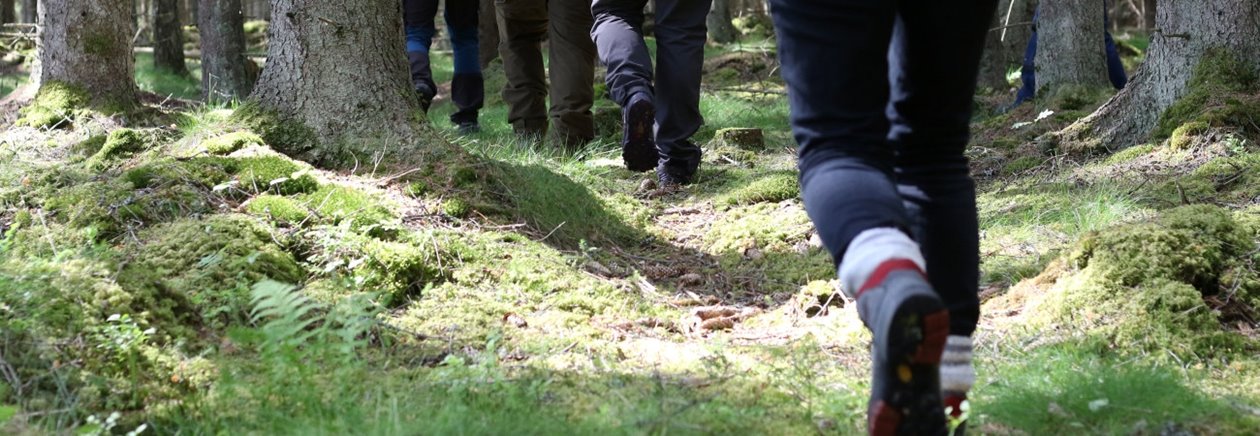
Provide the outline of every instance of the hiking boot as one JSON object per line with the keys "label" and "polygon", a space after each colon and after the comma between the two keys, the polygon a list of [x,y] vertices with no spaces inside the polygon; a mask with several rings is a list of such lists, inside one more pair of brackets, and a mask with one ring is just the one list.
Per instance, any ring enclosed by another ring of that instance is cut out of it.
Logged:
{"label": "hiking boot", "polygon": [[658,186],[659,189],[675,189],[691,183],[691,176],[682,174],[678,171],[672,170],[663,164],[656,167]]}
{"label": "hiking boot", "polygon": [[422,110],[427,113],[437,92],[426,83],[416,83],[414,86],[414,90]]}
{"label": "hiking boot", "polygon": [[925,276],[911,260],[894,259],[882,263],[857,293],[858,314],[872,332],[872,375],[871,395],[868,406],[868,422],[870,434],[877,435],[911,434],[922,435],[946,434],[946,427],[941,392],[939,366],[949,330],[949,315],[942,302],[928,283]]}
{"label": "hiking boot", "polygon": [[464,136],[472,135],[482,132],[478,122],[474,121],[467,121],[458,123],[456,128],[459,135]]}
{"label": "hiking boot", "polygon": [[623,110],[623,159],[627,168],[632,171],[641,172],[650,170],[657,166],[658,154],[655,144],[653,130],[655,116],[653,103],[647,94],[641,92],[633,95]]}

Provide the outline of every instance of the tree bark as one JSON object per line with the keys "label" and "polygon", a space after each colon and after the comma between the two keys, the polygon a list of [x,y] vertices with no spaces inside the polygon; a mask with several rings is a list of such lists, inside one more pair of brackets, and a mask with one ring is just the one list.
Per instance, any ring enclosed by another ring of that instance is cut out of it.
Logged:
{"label": "tree bark", "polygon": [[484,68],[488,66],[494,59],[498,58],[498,54],[500,39],[496,10],[494,0],[480,0],[479,9],[479,63]]}
{"label": "tree bark", "polygon": [[21,18],[23,23],[36,23],[37,20],[38,0],[23,0],[22,5]]}
{"label": "tree bark", "polygon": [[129,2],[85,0],[43,1],[38,10],[38,25],[37,47],[39,63],[32,76],[37,84],[60,82],[80,88],[88,93],[92,105],[119,110],[133,107],[139,103],[134,82],[134,62],[131,40],[133,28],[132,8]]}
{"label": "tree bark", "polygon": [[255,79],[247,67],[247,63],[253,62],[246,58],[243,19],[240,0],[199,0],[199,10],[202,19],[199,23],[202,66],[202,96],[208,102],[219,102],[243,99],[249,95],[252,90]]}
{"label": "tree bark", "polygon": [[991,30],[987,36],[978,81],[979,87],[1002,90],[1011,88],[1005,76],[1009,68],[1017,68],[1022,64],[1024,52],[1031,34],[1031,22],[1035,3],[1029,0],[1000,0],[992,23]]}
{"label": "tree bark", "polygon": [[375,146],[392,142],[396,145],[412,143],[422,137],[418,102],[410,86],[409,73],[404,54],[401,3],[397,0],[360,0],[351,5],[323,0],[277,0],[273,3],[267,63],[251,97],[264,109],[274,112],[282,119],[302,124],[313,133],[316,143],[313,148],[282,151],[311,161],[336,165],[346,157],[343,153],[375,142]]}
{"label": "tree bark", "polygon": [[1041,3],[1038,25],[1038,48],[1035,60],[1037,94],[1042,95],[1045,88],[1071,84],[1080,84],[1090,86],[1105,86],[1108,82],[1104,36],[1104,0],[1046,0]]}
{"label": "tree bark", "polygon": [[14,0],[0,0],[0,23],[11,23],[16,22],[16,5]]}
{"label": "tree bark", "polygon": [[1155,128],[1162,113],[1186,93],[1189,80],[1204,54],[1211,49],[1220,49],[1250,63],[1253,67],[1260,68],[1260,2],[1253,0],[1167,0],[1159,3],[1157,14],[1158,32],[1153,33],[1146,61],[1135,73],[1133,78],[1125,88],[1092,114],[1060,132],[1057,138],[1066,149],[1093,150],[1101,148],[1115,150],[1145,142]]}
{"label": "tree bark", "polygon": [[731,8],[729,0],[713,0],[711,4],[711,9],[707,17],[707,25],[709,37],[713,42],[724,44],[736,41],[738,34],[732,23]]}
{"label": "tree bark", "polygon": [[180,0],[155,0],[154,9],[154,64],[157,69],[181,75],[188,75],[188,71],[185,61],[183,49],[183,33],[180,19],[179,6]]}

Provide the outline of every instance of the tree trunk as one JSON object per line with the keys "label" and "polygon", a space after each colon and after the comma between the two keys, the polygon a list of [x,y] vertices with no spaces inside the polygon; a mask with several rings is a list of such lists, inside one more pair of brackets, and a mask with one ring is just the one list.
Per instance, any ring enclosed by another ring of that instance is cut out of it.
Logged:
{"label": "tree trunk", "polygon": [[0,0],[0,23],[11,23],[16,22],[16,5],[14,0]]}
{"label": "tree trunk", "polygon": [[347,157],[343,153],[357,151],[356,147],[408,144],[422,137],[418,101],[410,85],[403,38],[401,3],[397,0],[362,0],[354,2],[353,6],[325,0],[277,0],[273,3],[267,64],[251,97],[262,109],[274,112],[283,120],[300,123],[312,133],[316,143],[281,151],[315,162],[336,165]]}
{"label": "tree trunk", "polygon": [[21,18],[23,23],[36,23],[37,20],[38,0],[23,0],[22,5]]}
{"label": "tree trunk", "polygon": [[1041,3],[1038,25],[1038,48],[1035,60],[1037,81],[1036,85],[1037,95],[1043,95],[1046,88],[1072,84],[1091,86],[1105,86],[1108,81],[1104,37],[1104,0],[1046,0]]}
{"label": "tree trunk", "polygon": [[188,71],[185,61],[183,47],[183,33],[180,21],[179,6],[180,0],[155,0],[154,16],[154,64],[157,69],[181,75],[188,75]]}
{"label": "tree trunk", "polygon": [[1031,22],[1035,3],[1029,0],[1000,0],[990,31],[987,36],[978,81],[980,87],[1006,91],[1010,86],[1005,77],[1009,68],[1017,68],[1022,64],[1024,52],[1031,34]]}
{"label": "tree trunk", "polygon": [[709,38],[714,42],[723,44],[735,42],[737,38],[738,34],[732,23],[731,9],[729,0],[713,0],[711,4],[711,9],[707,17],[707,25]]}
{"label": "tree trunk", "polygon": [[1143,24],[1143,29],[1147,31],[1152,31],[1156,25],[1156,18],[1157,0],[1142,0]]}
{"label": "tree trunk", "polygon": [[247,67],[248,60],[245,54],[245,39],[243,27],[243,18],[240,0],[199,0],[199,10],[202,19],[199,24],[202,66],[202,96],[208,102],[219,102],[243,99],[252,91],[254,80]]}
{"label": "tree trunk", "polygon": [[43,1],[38,8],[38,29],[37,46],[39,64],[32,75],[35,82],[41,84],[59,82],[77,87],[87,92],[94,106],[120,110],[134,107],[138,102],[134,78],[134,62],[131,40],[133,28],[132,7],[128,2],[86,0]]}
{"label": "tree trunk", "polygon": [[1153,34],[1146,61],[1135,73],[1132,81],[1119,93],[1092,114],[1059,133],[1058,139],[1065,149],[1092,150],[1102,148],[1114,150],[1145,142],[1157,124],[1162,113],[1185,94],[1195,68],[1209,49],[1221,49],[1260,69],[1260,2],[1253,0],[1166,0],[1160,2],[1157,15],[1158,32]]}
{"label": "tree trunk", "polygon": [[494,0],[480,0],[479,9],[479,60],[480,64],[484,69],[492,61],[498,57],[498,53],[500,37]]}

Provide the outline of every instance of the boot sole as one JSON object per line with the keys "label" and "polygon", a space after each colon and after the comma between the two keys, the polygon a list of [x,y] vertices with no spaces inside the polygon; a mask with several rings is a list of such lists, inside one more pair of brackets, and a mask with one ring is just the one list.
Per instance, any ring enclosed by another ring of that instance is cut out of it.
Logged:
{"label": "boot sole", "polygon": [[654,121],[654,112],[651,102],[644,100],[640,100],[628,108],[624,126],[623,147],[623,160],[628,170],[636,172],[645,172],[655,168],[658,161],[658,155],[653,138],[652,130]]}
{"label": "boot sole", "polygon": [[869,428],[872,435],[931,434],[944,434],[944,415],[939,383],[939,366],[949,330],[949,315],[940,300],[933,295],[917,294],[908,297],[900,303],[885,330],[885,336],[874,364],[883,366],[876,371],[877,376],[884,377],[885,391],[873,394],[869,416]]}

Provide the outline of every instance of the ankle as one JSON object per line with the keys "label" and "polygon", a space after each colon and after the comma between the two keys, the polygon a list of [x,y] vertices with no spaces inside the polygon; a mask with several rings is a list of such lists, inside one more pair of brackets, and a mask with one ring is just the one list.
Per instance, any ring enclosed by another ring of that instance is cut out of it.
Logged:
{"label": "ankle", "polygon": [[875,228],[864,231],[852,240],[842,259],[838,273],[842,284],[842,289],[847,296],[855,300],[864,292],[881,284],[888,274],[897,271],[910,270],[923,274],[925,270],[923,257],[917,244],[903,232],[894,228]]}

